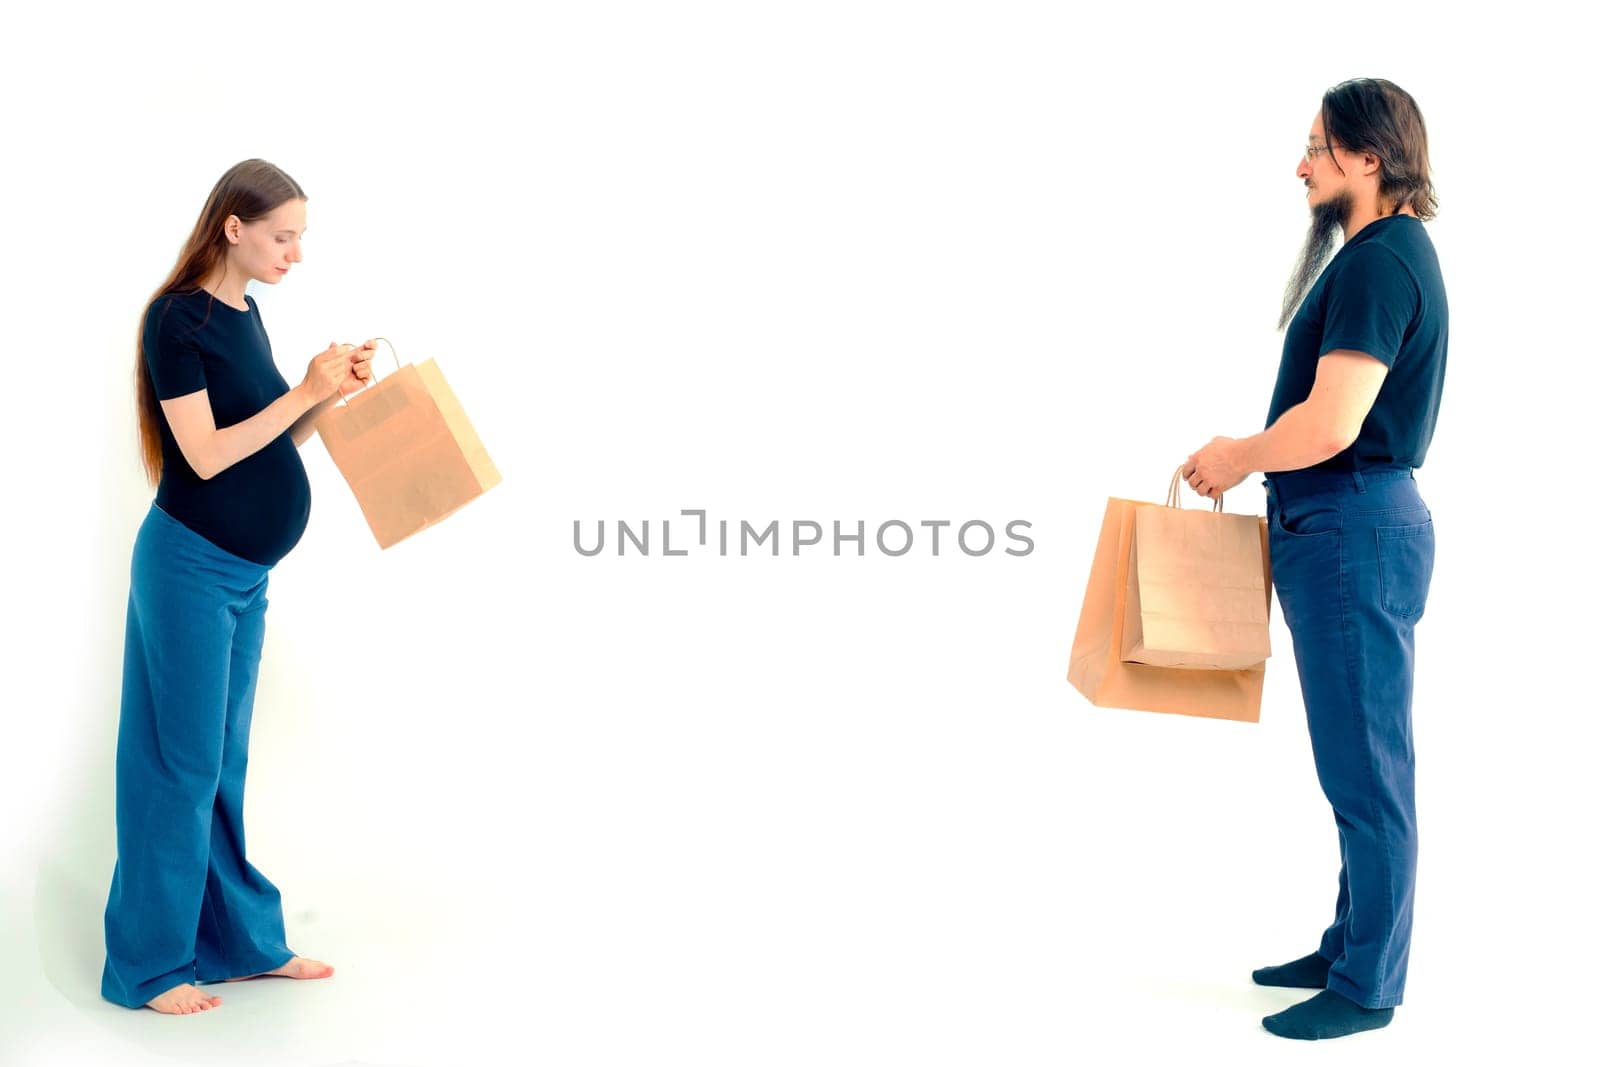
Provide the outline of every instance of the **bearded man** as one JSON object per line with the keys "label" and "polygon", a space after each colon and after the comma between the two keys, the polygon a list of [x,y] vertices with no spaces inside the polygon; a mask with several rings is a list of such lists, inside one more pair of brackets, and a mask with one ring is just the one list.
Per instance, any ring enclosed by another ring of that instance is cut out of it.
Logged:
{"label": "bearded man", "polygon": [[1436,214],[1423,119],[1412,96],[1384,79],[1356,79],[1326,91],[1295,174],[1305,183],[1312,222],[1286,291],[1279,326],[1287,328],[1265,431],[1243,439],[1217,437],[1189,457],[1181,473],[1197,492],[1214,498],[1256,471],[1264,472],[1272,578],[1291,636],[1318,777],[1338,825],[1341,864],[1334,916],[1315,953],[1253,972],[1257,984],[1320,989],[1312,998],[1262,1020],[1266,1030],[1288,1038],[1331,1038],[1385,1026],[1402,1000],[1408,961],[1417,850],[1411,708],[1415,625],[1424,612],[1433,567],[1435,530],[1415,479],[1433,435],[1445,373],[1448,315],[1439,261],[1422,223]]}

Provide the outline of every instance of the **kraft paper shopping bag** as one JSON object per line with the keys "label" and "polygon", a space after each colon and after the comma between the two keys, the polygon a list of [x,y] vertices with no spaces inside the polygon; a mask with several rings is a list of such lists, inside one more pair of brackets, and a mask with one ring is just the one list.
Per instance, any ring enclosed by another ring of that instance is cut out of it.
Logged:
{"label": "kraft paper shopping bag", "polygon": [[[1107,503],[1071,651],[1068,680],[1096,706],[1259,722],[1265,664],[1241,670],[1195,670],[1122,662],[1120,648],[1127,603],[1128,573],[1137,511],[1160,504],[1111,497]],[[1266,528],[1264,519],[1258,519],[1258,535],[1262,542],[1264,579],[1270,590],[1270,565],[1266,561]]]}
{"label": "kraft paper shopping bag", "polygon": [[1265,581],[1264,548],[1259,533],[1259,517],[1222,513],[1220,496],[1213,511],[1183,510],[1178,499],[1181,466],[1171,479],[1166,507],[1137,509],[1134,516],[1134,535],[1129,559],[1127,599],[1121,643],[1122,661],[1189,669],[1244,669],[1261,663],[1270,657],[1269,615],[1270,593]]}
{"label": "kraft paper shopping bag", "polygon": [[400,366],[396,355],[397,370],[325,411],[314,424],[325,446],[349,484],[381,549],[443,519],[502,480],[461,406],[433,360]]}

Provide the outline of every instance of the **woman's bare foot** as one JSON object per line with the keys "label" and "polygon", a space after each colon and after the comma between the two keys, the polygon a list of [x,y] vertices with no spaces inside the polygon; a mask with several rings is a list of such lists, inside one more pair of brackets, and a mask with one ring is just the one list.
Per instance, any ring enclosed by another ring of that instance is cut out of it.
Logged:
{"label": "woman's bare foot", "polygon": [[259,974],[226,979],[226,981],[240,981],[263,976],[281,976],[296,979],[317,979],[330,977],[335,971],[332,967],[322,962],[295,956],[279,968]]}
{"label": "woman's bare foot", "polygon": [[160,1013],[171,1014],[187,1014],[209,1010],[222,1004],[221,998],[202,992],[192,984],[184,983],[169,990],[148,1002],[146,1006]]}

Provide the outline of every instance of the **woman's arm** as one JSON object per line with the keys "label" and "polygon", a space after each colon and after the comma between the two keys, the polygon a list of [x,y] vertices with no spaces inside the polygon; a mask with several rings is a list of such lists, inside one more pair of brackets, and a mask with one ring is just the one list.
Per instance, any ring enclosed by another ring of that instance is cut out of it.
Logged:
{"label": "woman's arm", "polygon": [[317,403],[303,382],[250,418],[220,430],[216,428],[208,394],[204,389],[179,397],[161,401],[161,406],[183,457],[200,478],[207,480],[236,463],[255,453],[282,434]]}
{"label": "woman's arm", "polygon": [[314,423],[324,412],[336,402],[337,396],[327,398],[315,404],[291,425],[289,432],[296,446],[301,446],[314,434]]}
{"label": "woman's arm", "polygon": [[159,402],[181,452],[199,477],[206,480],[253,454],[297,424],[309,412],[337,395],[341,384],[350,375],[350,347],[331,344],[328,349],[311,360],[304,380],[251,417],[221,430],[216,428],[207,390],[203,389]]}

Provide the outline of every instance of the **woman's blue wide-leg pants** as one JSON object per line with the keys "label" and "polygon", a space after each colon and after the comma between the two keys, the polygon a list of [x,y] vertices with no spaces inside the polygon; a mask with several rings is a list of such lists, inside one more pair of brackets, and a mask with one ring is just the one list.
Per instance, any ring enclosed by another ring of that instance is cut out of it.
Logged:
{"label": "woman's blue wide-leg pants", "polygon": [[1390,1007],[1401,1003],[1408,961],[1417,852],[1411,707],[1413,676],[1413,628],[1424,612],[1434,560],[1434,527],[1410,469],[1389,467],[1353,472],[1306,470],[1268,475],[1266,482],[1272,578],[1291,635],[1318,776],[1338,828],[1341,861],[1334,921],[1325,931],[1318,952],[1332,962],[1327,988],[1367,1008]]}
{"label": "woman's blue wide-leg pants", "polygon": [[279,891],[244,858],[243,801],[251,712],[263,642],[269,569],[220,549],[152,504],[133,547],[116,764],[117,859],[105,915],[106,959],[101,995],[118,1004],[136,1008],[180,983],[215,981],[273,970],[289,961]]}

